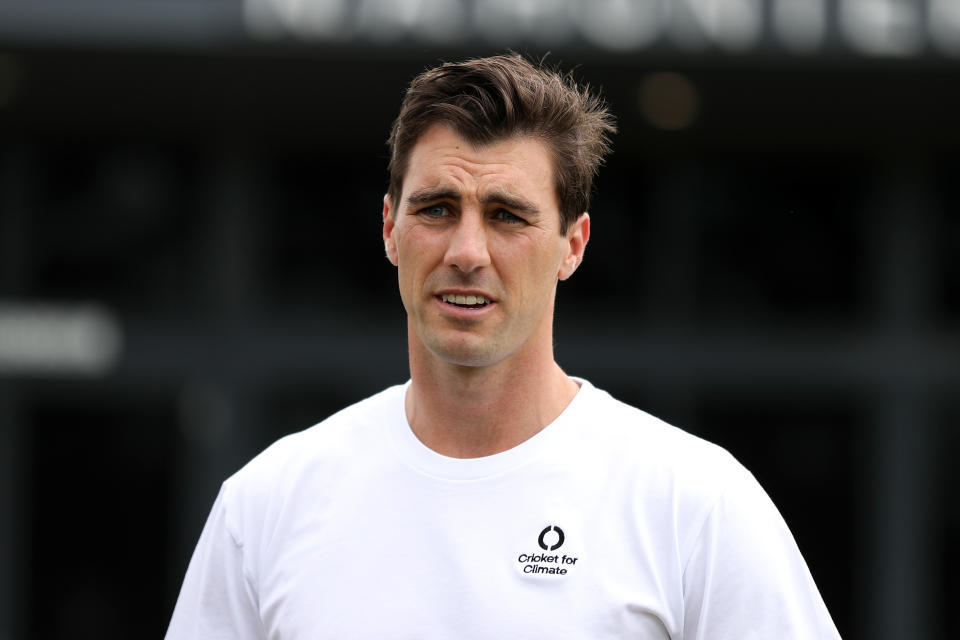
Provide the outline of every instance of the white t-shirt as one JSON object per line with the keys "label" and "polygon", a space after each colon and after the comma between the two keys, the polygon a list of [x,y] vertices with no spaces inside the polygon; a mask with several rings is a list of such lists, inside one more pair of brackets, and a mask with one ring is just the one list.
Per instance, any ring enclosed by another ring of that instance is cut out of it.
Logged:
{"label": "white t-shirt", "polygon": [[344,410],[312,428],[279,440],[224,483],[193,556],[167,633],[168,640],[232,638],[283,640],[354,639],[642,639],[807,640],[839,637],[791,534],[773,504],[751,475],[725,451],[620,402],[582,380],[580,392],[558,418],[535,436],[508,451],[475,460],[447,458],[424,446],[411,431],[403,411],[406,385],[393,387]]}

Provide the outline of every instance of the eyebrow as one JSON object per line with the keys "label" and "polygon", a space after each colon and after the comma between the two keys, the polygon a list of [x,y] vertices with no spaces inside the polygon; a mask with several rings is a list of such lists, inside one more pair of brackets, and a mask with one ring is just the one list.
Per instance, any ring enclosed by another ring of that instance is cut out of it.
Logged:
{"label": "eyebrow", "polygon": [[[528,215],[537,215],[541,212],[534,203],[522,197],[499,190],[494,190],[484,196],[481,201],[484,204],[501,204],[520,213]],[[461,199],[460,193],[448,187],[427,187],[415,191],[408,196],[406,200],[408,206],[415,207],[442,200],[449,200],[460,203]]]}

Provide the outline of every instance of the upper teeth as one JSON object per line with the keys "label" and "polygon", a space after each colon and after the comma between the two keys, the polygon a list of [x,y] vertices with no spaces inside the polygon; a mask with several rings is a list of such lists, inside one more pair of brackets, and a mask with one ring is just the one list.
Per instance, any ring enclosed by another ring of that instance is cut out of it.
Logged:
{"label": "upper teeth", "polygon": [[488,301],[484,296],[472,295],[441,294],[442,300],[445,302],[461,305],[467,305],[471,306],[475,305],[488,303]]}

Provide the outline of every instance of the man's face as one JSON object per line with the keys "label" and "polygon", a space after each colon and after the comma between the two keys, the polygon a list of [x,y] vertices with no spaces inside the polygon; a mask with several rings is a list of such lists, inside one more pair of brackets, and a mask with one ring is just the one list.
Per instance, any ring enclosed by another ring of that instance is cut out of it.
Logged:
{"label": "man's face", "polygon": [[445,126],[437,125],[427,130],[412,149],[399,203],[384,199],[384,239],[389,260],[398,267],[399,290],[413,331],[410,337],[441,361],[468,366],[488,366],[522,354],[532,355],[546,348],[552,357],[552,314],[557,280],[570,277],[581,259],[589,234],[589,217],[585,214],[562,235],[552,164],[546,144],[533,137],[511,138],[476,148]]}

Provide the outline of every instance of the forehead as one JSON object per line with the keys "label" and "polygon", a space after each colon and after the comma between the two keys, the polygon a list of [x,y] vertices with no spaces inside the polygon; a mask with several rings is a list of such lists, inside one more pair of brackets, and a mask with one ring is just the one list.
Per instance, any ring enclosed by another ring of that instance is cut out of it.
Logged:
{"label": "forehead", "polygon": [[482,145],[476,145],[466,140],[450,128],[443,125],[434,125],[421,135],[411,152],[402,192],[408,195],[412,189],[440,186],[450,187],[468,195],[473,192],[480,194],[487,190],[507,188],[530,199],[537,199],[542,206],[556,206],[553,164],[548,145],[534,136],[517,136]]}

